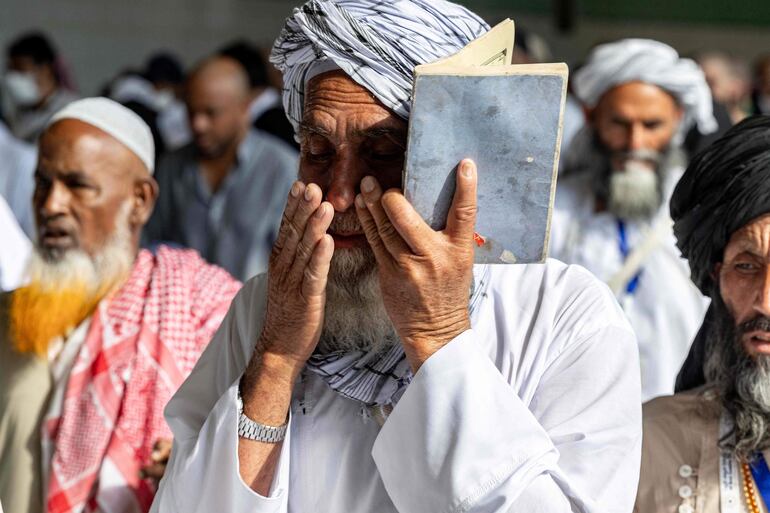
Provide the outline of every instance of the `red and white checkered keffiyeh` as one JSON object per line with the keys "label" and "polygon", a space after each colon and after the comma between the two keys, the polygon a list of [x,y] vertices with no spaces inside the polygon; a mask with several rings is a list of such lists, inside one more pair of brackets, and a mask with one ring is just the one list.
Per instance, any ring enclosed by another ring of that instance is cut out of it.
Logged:
{"label": "red and white checkered keffiyeh", "polygon": [[52,513],[91,511],[120,512],[149,511],[154,494],[151,484],[139,477],[140,467],[149,464],[154,443],[160,438],[171,438],[172,434],[163,417],[163,408],[189,373],[223,318],[240,284],[221,269],[208,264],[193,251],[161,247],[155,255],[145,250],[140,251],[128,282],[109,300],[102,301],[92,319],[87,335],[68,380],[60,417],[46,419],[42,433],[54,447],[51,463],[47,493],[47,512]]}

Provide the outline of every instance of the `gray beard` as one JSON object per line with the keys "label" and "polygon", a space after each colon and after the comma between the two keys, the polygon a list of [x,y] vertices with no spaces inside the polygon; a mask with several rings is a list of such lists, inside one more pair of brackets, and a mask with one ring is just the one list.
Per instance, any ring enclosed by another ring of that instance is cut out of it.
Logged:
{"label": "gray beard", "polygon": [[[326,299],[324,325],[315,354],[327,354],[332,352],[375,351],[379,352],[388,350],[400,342],[385,308],[379,285],[376,260],[370,247],[335,250],[331,262],[326,291]],[[349,230],[358,223],[354,213],[347,213],[336,216],[331,228],[343,226]]]}
{"label": "gray beard", "polygon": [[619,219],[628,220],[641,220],[653,218],[661,205],[663,197],[658,168],[654,171],[635,161],[630,161],[625,164],[625,169],[613,171],[608,178],[609,182],[607,201],[607,209]]}
{"label": "gray beard", "polygon": [[637,155],[640,160],[649,162],[654,171],[647,169],[642,170],[639,163],[632,160],[626,163],[625,169],[613,170],[611,162],[612,155],[604,146],[590,127],[585,127],[576,136],[565,155],[562,176],[586,174],[591,176],[591,184],[597,199],[603,201],[608,211],[622,220],[649,220],[657,213],[664,201],[664,185],[668,170],[681,158],[681,149],[670,146],[661,152],[643,150],[628,153],[632,156]]}
{"label": "gray beard", "polygon": [[[720,441],[720,445],[731,452],[742,461],[748,461],[757,452],[770,447],[770,356],[764,355],[751,356],[746,353],[741,342],[741,335],[750,328],[746,322],[737,328],[718,291],[713,296],[715,321],[706,345],[708,356],[704,364],[706,383],[715,387],[724,408],[731,414],[734,424],[734,436]],[[770,319],[748,321],[770,323]]]}

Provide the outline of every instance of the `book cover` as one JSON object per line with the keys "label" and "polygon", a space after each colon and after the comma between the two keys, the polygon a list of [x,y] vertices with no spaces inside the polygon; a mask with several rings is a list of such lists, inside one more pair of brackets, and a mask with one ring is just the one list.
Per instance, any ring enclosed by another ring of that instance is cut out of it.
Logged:
{"label": "book cover", "polygon": [[453,56],[435,63],[417,67],[410,120],[404,180],[405,195],[430,226],[437,230],[444,228],[448,210],[454,194],[456,165],[464,158],[474,159],[478,169],[478,209],[476,225],[476,263],[528,263],[545,261],[547,253],[551,214],[555,190],[568,68],[563,64],[510,65],[514,25],[507,20]]}

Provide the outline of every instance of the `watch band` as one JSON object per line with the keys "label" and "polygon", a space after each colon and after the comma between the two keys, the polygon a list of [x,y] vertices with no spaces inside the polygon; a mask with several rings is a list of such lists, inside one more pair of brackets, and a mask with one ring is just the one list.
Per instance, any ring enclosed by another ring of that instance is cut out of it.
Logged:
{"label": "watch band", "polygon": [[266,443],[278,443],[284,440],[288,425],[288,422],[282,425],[277,427],[265,425],[254,421],[246,416],[243,411],[243,402],[239,389],[237,397],[239,418],[238,421],[238,435],[243,438]]}

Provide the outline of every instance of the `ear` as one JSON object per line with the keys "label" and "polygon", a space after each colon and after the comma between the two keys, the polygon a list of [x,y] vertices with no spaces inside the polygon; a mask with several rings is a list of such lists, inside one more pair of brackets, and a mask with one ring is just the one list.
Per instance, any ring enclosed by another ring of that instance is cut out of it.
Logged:
{"label": "ear", "polygon": [[723,263],[721,262],[717,262],[714,266],[714,267],[710,275],[714,283],[719,283],[719,277]]}
{"label": "ear", "polygon": [[158,193],[158,185],[154,178],[150,177],[142,177],[135,180],[133,191],[133,201],[134,203],[130,218],[131,225],[141,229],[148,221],[152,213]]}

